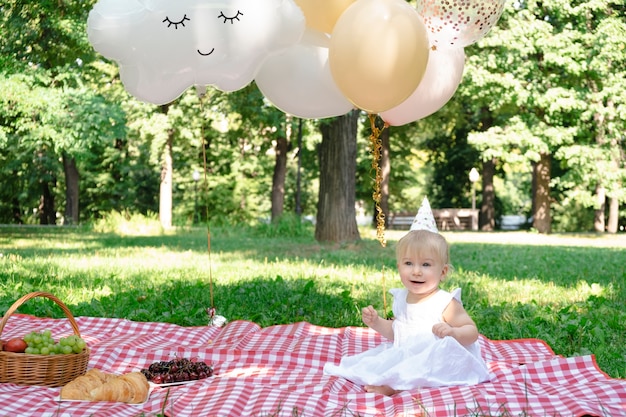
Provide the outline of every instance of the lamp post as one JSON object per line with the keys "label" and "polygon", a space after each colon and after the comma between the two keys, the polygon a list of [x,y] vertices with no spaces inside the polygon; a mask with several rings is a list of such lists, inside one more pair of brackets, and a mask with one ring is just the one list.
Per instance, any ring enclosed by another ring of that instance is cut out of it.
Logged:
{"label": "lamp post", "polygon": [[197,217],[197,207],[198,203],[197,186],[198,182],[200,179],[200,173],[196,170],[193,171],[192,177],[194,181],[194,204],[193,219],[192,224],[196,223]]}
{"label": "lamp post", "polygon": [[476,168],[472,168],[469,173],[469,178],[472,184],[472,210],[476,210],[476,200],[475,185],[479,178],[479,174]]}

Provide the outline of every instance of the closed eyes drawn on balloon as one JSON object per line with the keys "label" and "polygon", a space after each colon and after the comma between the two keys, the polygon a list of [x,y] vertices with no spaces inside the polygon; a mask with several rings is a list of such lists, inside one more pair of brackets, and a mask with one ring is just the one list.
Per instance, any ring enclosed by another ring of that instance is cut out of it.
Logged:
{"label": "closed eyes drawn on balloon", "polygon": [[[177,30],[179,25],[185,27],[185,21],[190,21],[186,13],[180,21],[175,21],[171,19],[167,16],[165,18],[162,22],[166,23],[168,28],[173,27]],[[223,11],[219,13],[218,19],[224,19],[223,23],[229,22],[233,24],[235,20],[240,21],[239,16],[245,15],[239,10],[237,10],[236,14],[231,17],[226,16]]]}
{"label": "closed eyes drawn on balloon", "polygon": [[[191,21],[191,19],[187,17],[187,14],[184,14],[183,18],[177,21],[171,19],[167,15],[162,22],[166,23],[168,28],[172,27],[177,30],[179,25],[186,28],[185,23],[187,21]],[[239,16],[245,15],[239,10],[237,10],[236,14],[231,17],[226,16],[222,10],[217,19],[224,19],[223,23],[229,22],[233,24],[235,20],[240,21]],[[216,50],[213,48],[208,52],[204,52],[199,49],[197,49],[198,54],[202,56],[210,56]]]}
{"label": "closed eyes drawn on balloon", "polygon": [[172,26],[172,24],[177,31],[179,25],[181,25],[185,28],[185,21],[190,21],[190,20],[185,13],[182,19],[176,22],[171,20],[167,15],[163,22],[166,23],[168,28]]}
{"label": "closed eyes drawn on balloon", "polygon": [[223,18],[225,24],[228,20],[232,25],[234,22],[234,20],[240,21],[239,16],[243,16],[243,14],[239,9],[234,17],[226,17],[222,11],[218,17],[219,18]]}

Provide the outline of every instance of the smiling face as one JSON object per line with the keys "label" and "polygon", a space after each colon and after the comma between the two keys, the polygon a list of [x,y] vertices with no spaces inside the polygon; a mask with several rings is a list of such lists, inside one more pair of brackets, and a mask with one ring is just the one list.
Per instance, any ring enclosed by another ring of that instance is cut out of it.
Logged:
{"label": "smiling face", "polygon": [[106,57],[118,62],[123,83],[129,92],[142,100],[157,104],[163,104],[175,99],[187,88],[193,85],[213,85],[224,91],[233,91],[244,87],[251,82],[263,61],[270,55],[283,50],[299,41],[304,31],[304,15],[292,0],[176,0],[99,0],[90,13],[88,23],[89,40],[96,50]]}
{"label": "smiling face", "polygon": [[437,291],[440,283],[446,276],[449,266],[449,251],[447,243],[441,235],[423,230],[418,230],[410,232],[398,242],[397,251],[397,265],[401,281],[408,291],[407,302],[414,303],[423,300]]}

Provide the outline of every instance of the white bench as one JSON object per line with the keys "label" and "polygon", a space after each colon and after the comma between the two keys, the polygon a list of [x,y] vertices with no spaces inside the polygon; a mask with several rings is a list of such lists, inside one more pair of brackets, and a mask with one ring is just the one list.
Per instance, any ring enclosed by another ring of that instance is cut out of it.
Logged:
{"label": "white bench", "polygon": [[[445,208],[443,209],[433,209],[433,215],[440,231],[459,230],[478,230],[478,223],[479,209],[459,209]],[[417,213],[398,212],[390,214],[389,225],[389,229],[409,229]]]}
{"label": "white bench", "polygon": [[503,215],[500,219],[500,228],[503,230],[519,230],[522,226],[526,224],[527,222],[526,216],[522,215]]}

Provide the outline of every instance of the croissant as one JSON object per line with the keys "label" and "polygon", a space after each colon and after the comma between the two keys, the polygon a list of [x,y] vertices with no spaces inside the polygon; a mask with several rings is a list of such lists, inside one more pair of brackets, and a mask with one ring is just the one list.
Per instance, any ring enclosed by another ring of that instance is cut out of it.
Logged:
{"label": "croissant", "polygon": [[149,384],[145,376],[140,372],[133,372],[118,376],[104,373],[93,368],[84,375],[77,378],[66,385],[61,390],[61,399],[69,400],[104,401],[108,401],[123,402],[133,404],[137,404],[146,401],[149,393]]}
{"label": "croissant", "polygon": [[91,398],[90,391],[112,379],[115,378],[115,375],[104,373],[99,370],[94,368],[87,371],[84,375],[80,376],[67,384],[61,389],[61,398],[71,400],[90,400]]}
{"label": "croissant", "polygon": [[140,372],[132,372],[117,377],[91,390],[90,393],[94,401],[111,401],[124,402],[132,404],[137,404],[143,402],[147,399],[149,391],[149,384],[145,376]]}

